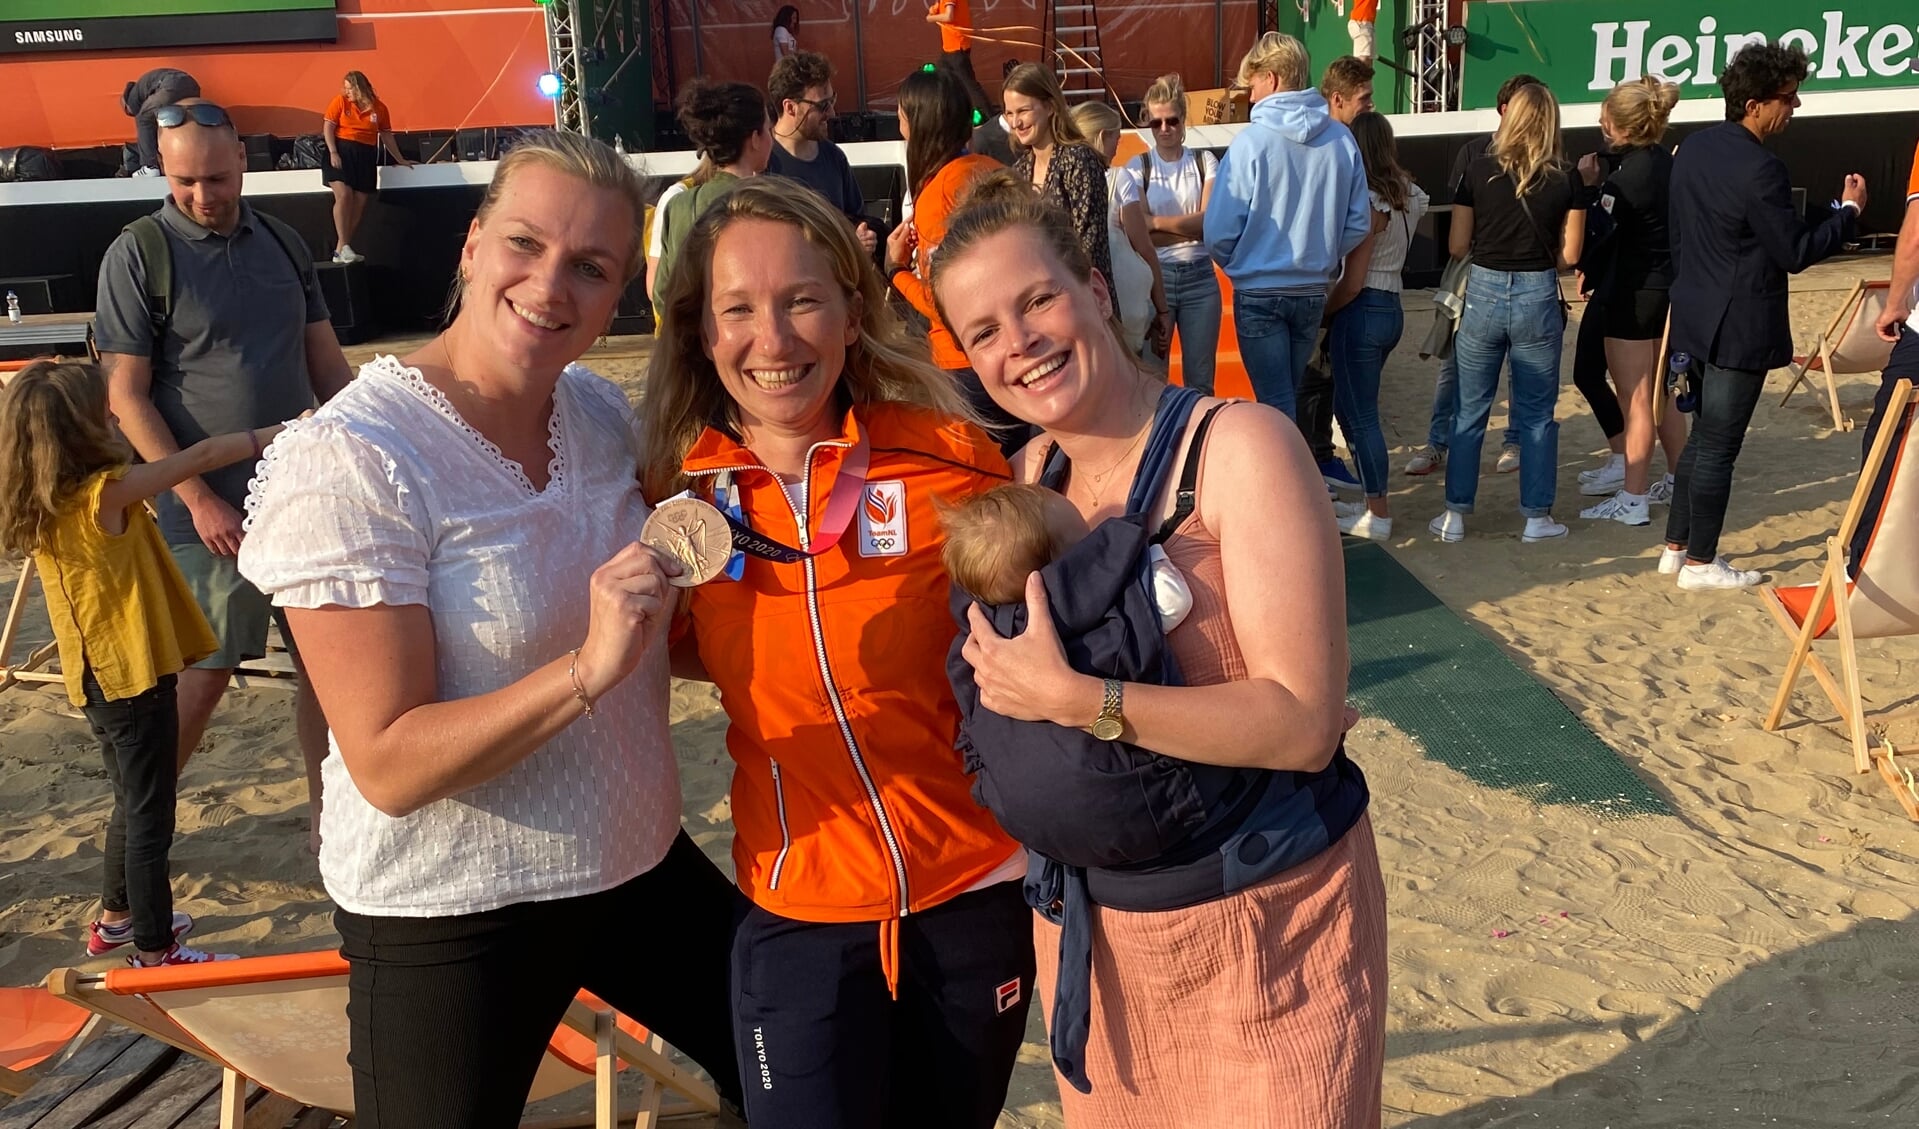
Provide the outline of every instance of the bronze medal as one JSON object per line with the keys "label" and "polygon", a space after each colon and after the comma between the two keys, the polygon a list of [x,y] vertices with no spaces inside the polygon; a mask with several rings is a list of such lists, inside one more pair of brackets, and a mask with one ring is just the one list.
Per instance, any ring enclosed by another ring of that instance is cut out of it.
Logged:
{"label": "bronze medal", "polygon": [[733,552],[732,531],[723,514],[711,504],[697,498],[688,497],[669,500],[659,505],[644,523],[640,541],[679,561],[683,569],[681,575],[669,578],[673,586],[690,587],[702,584],[723,572]]}

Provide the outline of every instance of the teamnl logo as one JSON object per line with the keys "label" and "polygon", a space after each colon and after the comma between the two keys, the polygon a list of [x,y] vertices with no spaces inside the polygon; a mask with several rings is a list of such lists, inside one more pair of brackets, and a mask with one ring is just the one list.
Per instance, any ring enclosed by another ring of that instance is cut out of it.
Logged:
{"label": "teamnl logo", "polygon": [[859,514],[860,554],[865,557],[905,555],[908,551],[908,535],[905,492],[903,481],[868,482],[863,493]]}

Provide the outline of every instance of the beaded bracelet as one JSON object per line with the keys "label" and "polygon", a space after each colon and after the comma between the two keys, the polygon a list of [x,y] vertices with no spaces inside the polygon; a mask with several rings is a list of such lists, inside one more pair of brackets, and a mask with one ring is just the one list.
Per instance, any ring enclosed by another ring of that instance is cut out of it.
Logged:
{"label": "beaded bracelet", "polygon": [[593,702],[586,693],[577,673],[577,662],[580,651],[576,648],[569,651],[570,660],[568,675],[576,698],[583,707],[584,716],[590,719],[595,716],[595,710]]}

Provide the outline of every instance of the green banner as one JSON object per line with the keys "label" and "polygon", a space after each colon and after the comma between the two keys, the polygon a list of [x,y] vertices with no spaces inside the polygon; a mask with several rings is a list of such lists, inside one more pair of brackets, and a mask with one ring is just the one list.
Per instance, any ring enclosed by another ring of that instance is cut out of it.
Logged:
{"label": "green banner", "polygon": [[1465,17],[1469,38],[1465,51],[1461,109],[1492,108],[1498,86],[1514,73],[1530,73],[1546,81],[1564,103],[1598,102],[1619,81],[1651,72],[1679,85],[1684,99],[1720,97],[1716,77],[1729,58],[1750,41],[1794,42],[1807,52],[1813,69],[1803,88],[1807,92],[1919,87],[1913,68],[1919,57],[1919,4],[1911,0],[1831,0],[1825,4],[1800,0],[1711,0],[1683,4],[1665,0],[1482,0],[1468,4]]}

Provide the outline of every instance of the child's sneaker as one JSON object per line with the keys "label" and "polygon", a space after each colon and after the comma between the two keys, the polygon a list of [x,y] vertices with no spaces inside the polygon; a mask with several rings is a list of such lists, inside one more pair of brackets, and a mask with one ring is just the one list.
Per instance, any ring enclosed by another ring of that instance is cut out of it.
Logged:
{"label": "child's sneaker", "polygon": [[[119,925],[108,925],[97,919],[90,923],[87,949],[90,957],[102,956],[133,941],[133,924],[131,919]],[[172,917],[172,937],[175,942],[191,932],[194,923],[192,917],[185,912],[175,911]]]}
{"label": "child's sneaker", "polygon": [[213,954],[194,949],[176,941],[159,960],[151,963],[142,960],[137,952],[129,955],[126,960],[129,966],[137,968],[147,968],[184,965],[193,965],[238,959],[236,954]]}

